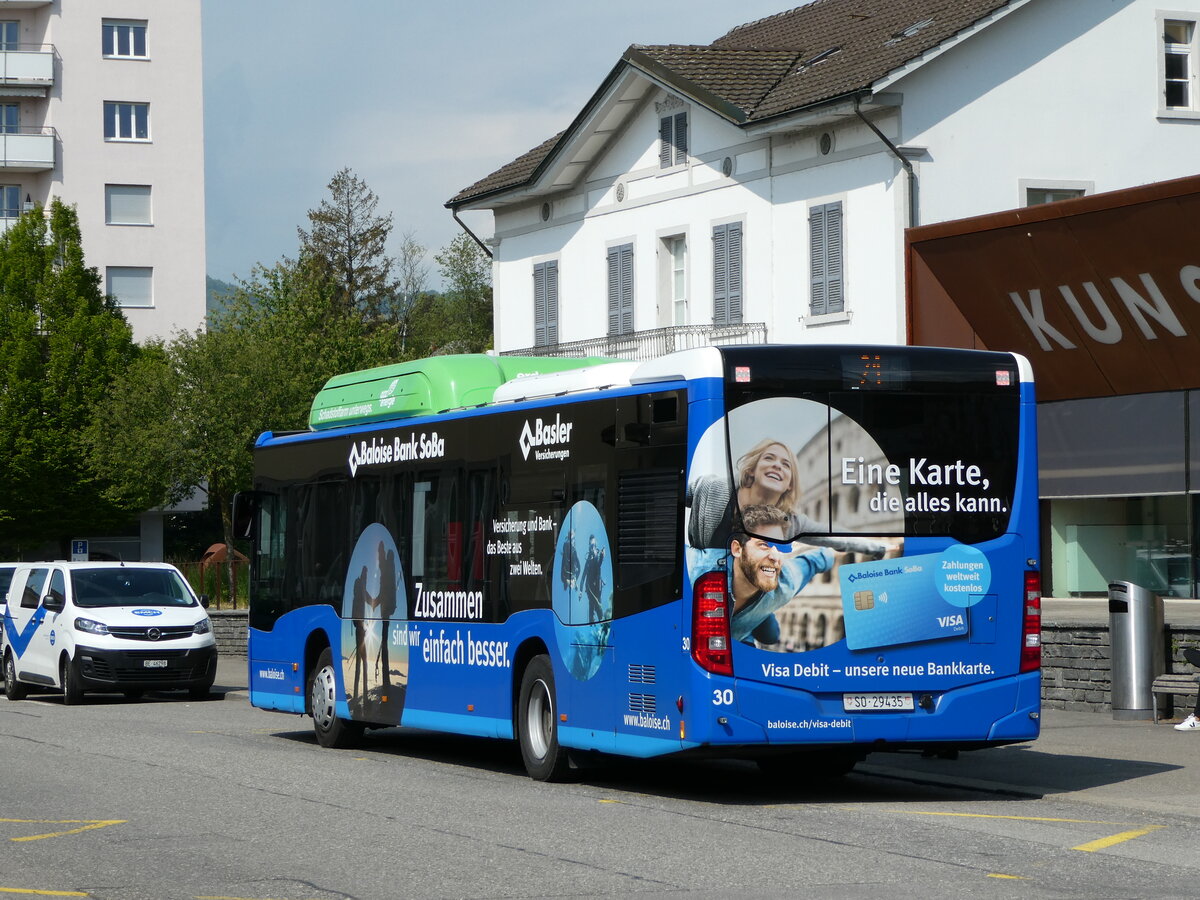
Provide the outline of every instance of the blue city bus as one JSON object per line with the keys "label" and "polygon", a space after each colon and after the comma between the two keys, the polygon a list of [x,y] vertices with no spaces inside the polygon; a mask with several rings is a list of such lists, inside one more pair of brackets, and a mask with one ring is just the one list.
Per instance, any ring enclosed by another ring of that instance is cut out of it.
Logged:
{"label": "blue city bus", "polygon": [[516,740],[530,776],[554,781],[590,752],[646,758],[671,754],[749,759],[784,777],[846,772],[870,751],[907,748],[942,753],[1036,739],[1040,712],[1040,593],[1034,386],[1028,361],[1009,353],[909,347],[768,345],[696,348],[641,362],[467,356],[434,358],[337,377],[318,394],[306,432],[262,435],[256,444],[254,489],[238,496],[235,518],[252,541],[249,652],[249,699],[258,708],[310,715],[320,745],[345,747],[369,729],[399,726]]}

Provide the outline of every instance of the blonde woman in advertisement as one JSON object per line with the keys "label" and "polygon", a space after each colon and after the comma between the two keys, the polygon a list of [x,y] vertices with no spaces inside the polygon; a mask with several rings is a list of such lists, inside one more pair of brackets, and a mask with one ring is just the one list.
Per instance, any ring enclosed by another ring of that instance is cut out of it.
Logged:
{"label": "blonde woman in advertisement", "polygon": [[[796,456],[786,444],[771,438],[764,438],[739,457],[735,466],[736,491],[725,476],[718,474],[700,475],[689,484],[685,501],[691,510],[688,526],[688,544],[696,550],[727,547],[735,514],[752,506],[770,506],[782,511],[789,520],[784,530],[790,538],[802,535],[806,544],[844,552],[860,553],[869,559],[881,559],[889,549],[889,545],[866,538],[829,535],[825,527],[796,508],[801,493],[796,476],[798,465]],[[770,615],[754,631],[754,639],[765,645],[775,645],[780,639],[780,628],[776,616]]]}

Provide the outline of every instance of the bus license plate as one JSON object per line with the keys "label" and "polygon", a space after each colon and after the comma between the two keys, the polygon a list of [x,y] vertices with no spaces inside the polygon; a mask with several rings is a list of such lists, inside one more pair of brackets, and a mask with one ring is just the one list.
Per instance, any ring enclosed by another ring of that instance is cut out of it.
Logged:
{"label": "bus license plate", "polygon": [[848,693],[843,695],[843,707],[846,712],[892,711],[912,711],[914,707],[912,694],[903,693],[869,692],[870,693]]}
{"label": "bus license plate", "polygon": [[147,668],[164,668],[168,667],[168,660],[164,659],[145,659],[143,662],[143,666]]}

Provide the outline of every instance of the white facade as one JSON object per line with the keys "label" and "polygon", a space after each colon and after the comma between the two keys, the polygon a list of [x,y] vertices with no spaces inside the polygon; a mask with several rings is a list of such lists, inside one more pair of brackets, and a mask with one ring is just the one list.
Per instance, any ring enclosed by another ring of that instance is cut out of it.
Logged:
{"label": "white facade", "polygon": [[[205,313],[205,240],[203,114],[200,0],[0,0],[0,36],[19,34],[18,44],[4,43],[0,103],[19,105],[19,123],[0,123],[3,138],[34,142],[43,153],[36,159],[6,143],[0,163],[0,183],[16,190],[21,205],[2,209],[0,219],[12,219],[29,202],[46,205],[55,198],[77,207],[86,262],[100,271],[103,289],[115,295],[138,340],[202,326]],[[41,63],[41,79],[13,78],[8,73]]]}
{"label": "white facade", "polygon": [[[862,112],[911,163],[916,181],[916,215],[910,219],[910,178],[888,144],[856,114],[852,100],[742,128],[633,64],[614,70],[600,99],[565,136],[561,153],[535,181],[461,206],[494,209],[495,347],[502,352],[535,346],[534,265],[555,261],[558,275],[558,344],[609,334],[607,254],[610,246],[633,245],[633,330],[642,331],[676,324],[670,238],[685,238],[686,325],[713,323],[713,227],[733,222],[742,224],[742,322],[765,324],[768,342],[906,342],[903,236],[907,227],[1025,206],[1031,189],[1060,189],[1091,194],[1197,173],[1200,162],[1200,44],[1200,1],[1175,0],[1168,9],[1149,0],[1025,0],[1006,9],[877,81],[859,95]],[[841,203],[844,309],[815,316],[810,309],[810,211],[828,203]],[[1164,25],[1176,20],[1197,25],[1173,49],[1190,55],[1184,77],[1189,108],[1166,108],[1164,88]],[[687,163],[661,168],[659,125],[664,110],[688,112]]]}

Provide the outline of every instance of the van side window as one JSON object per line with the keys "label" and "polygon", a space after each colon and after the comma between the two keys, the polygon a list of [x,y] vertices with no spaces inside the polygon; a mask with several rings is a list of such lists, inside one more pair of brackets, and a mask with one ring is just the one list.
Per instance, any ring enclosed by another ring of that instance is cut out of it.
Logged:
{"label": "van side window", "polygon": [[22,595],[21,606],[24,608],[37,609],[40,600],[43,586],[45,585],[49,570],[45,568],[35,568],[29,572]]}
{"label": "van side window", "polygon": [[65,578],[64,573],[60,570],[54,570],[51,579],[49,589],[47,593],[47,599],[53,599],[61,604],[65,604]]}

